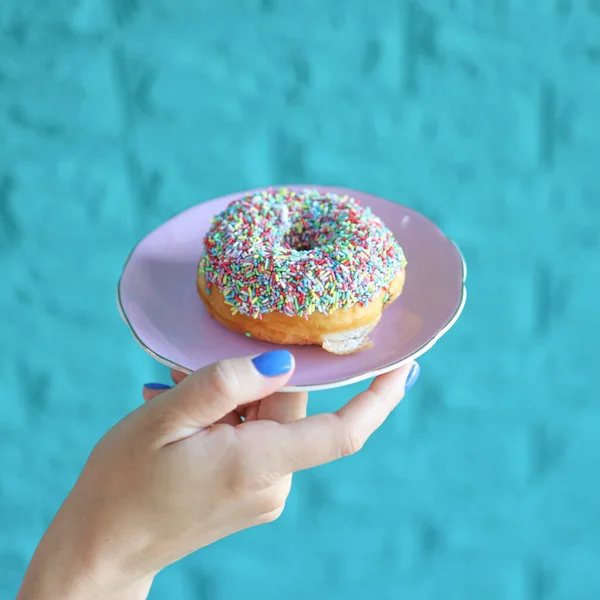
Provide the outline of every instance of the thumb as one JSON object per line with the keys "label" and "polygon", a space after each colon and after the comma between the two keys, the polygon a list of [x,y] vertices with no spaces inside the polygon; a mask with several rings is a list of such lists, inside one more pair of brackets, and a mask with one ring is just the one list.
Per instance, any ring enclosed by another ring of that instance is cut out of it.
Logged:
{"label": "thumb", "polygon": [[292,374],[294,366],[294,360],[292,354],[286,350],[274,350],[252,358],[238,358],[219,362],[201,369],[189,375],[175,387],[154,397],[147,405],[153,418],[158,419],[169,439],[165,443],[171,443],[212,425],[239,406],[259,400],[274,393],[288,381]]}

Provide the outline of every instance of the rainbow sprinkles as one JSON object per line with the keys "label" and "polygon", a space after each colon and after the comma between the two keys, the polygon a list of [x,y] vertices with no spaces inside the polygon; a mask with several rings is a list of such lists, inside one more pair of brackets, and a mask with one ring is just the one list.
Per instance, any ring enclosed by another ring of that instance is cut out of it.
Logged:
{"label": "rainbow sprinkles", "polygon": [[204,240],[205,250],[199,264],[199,274],[204,276],[208,294],[214,285],[221,291],[233,314],[239,313],[260,319],[263,314],[278,311],[287,315],[305,317],[317,311],[327,315],[340,308],[348,308],[356,304],[365,305],[387,288],[406,263],[404,253],[391,232],[369,208],[362,207],[356,199],[331,193],[322,193],[313,189],[300,191],[270,188],[232,201],[214,220]]}

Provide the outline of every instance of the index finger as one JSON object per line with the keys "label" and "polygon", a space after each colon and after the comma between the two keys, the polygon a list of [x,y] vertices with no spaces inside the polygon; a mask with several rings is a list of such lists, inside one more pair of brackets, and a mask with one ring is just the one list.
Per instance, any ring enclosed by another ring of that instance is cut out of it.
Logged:
{"label": "index finger", "polygon": [[378,429],[404,396],[406,380],[415,362],[394,371],[377,377],[367,390],[360,393],[337,412],[315,415],[290,423],[282,425],[272,432],[269,442],[277,451],[271,454],[278,463],[272,466],[282,475],[324,464],[353,454],[360,450],[369,437]]}

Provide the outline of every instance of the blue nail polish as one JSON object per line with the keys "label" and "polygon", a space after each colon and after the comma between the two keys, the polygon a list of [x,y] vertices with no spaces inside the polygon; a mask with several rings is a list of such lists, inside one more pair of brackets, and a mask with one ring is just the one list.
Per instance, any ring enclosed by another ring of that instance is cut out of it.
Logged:
{"label": "blue nail polish", "polygon": [[159,383],[147,383],[143,385],[146,389],[153,390],[164,390],[169,389],[172,387],[170,386],[165,384]]}
{"label": "blue nail polish", "polygon": [[416,382],[419,376],[420,372],[420,367],[418,363],[415,363],[410,370],[406,380],[405,386],[405,390],[408,391]]}
{"label": "blue nail polish", "polygon": [[293,358],[290,352],[286,350],[275,350],[263,354],[254,358],[252,361],[256,369],[264,376],[271,377],[282,375],[287,373],[293,368]]}

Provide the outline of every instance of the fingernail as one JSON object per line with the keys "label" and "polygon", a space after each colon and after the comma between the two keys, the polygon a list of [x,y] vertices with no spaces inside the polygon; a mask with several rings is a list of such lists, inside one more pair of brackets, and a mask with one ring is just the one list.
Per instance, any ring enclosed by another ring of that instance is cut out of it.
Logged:
{"label": "fingernail", "polygon": [[145,385],[144,383],[144,388],[151,390],[164,390],[169,389],[172,387],[170,386],[165,384],[159,383],[146,383]]}
{"label": "fingernail", "polygon": [[410,370],[406,380],[405,387],[405,391],[408,391],[416,382],[419,376],[420,372],[420,367],[418,363],[414,363],[414,364]]}
{"label": "fingernail", "polygon": [[252,361],[256,369],[264,376],[271,377],[282,375],[289,372],[293,366],[293,356],[288,350],[274,350],[255,357]]}

